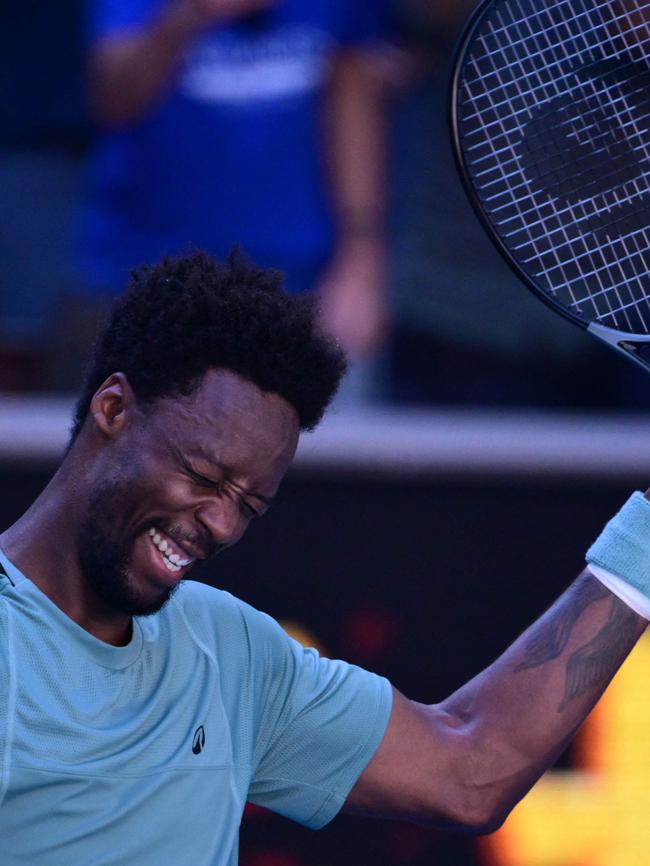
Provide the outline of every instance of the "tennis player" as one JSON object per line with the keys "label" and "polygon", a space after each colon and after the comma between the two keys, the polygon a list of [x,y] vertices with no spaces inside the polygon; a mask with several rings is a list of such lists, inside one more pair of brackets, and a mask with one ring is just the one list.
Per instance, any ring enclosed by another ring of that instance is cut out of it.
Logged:
{"label": "tennis player", "polygon": [[0,829],[2,865],[91,866],[233,866],[237,863],[238,831],[245,802],[251,800],[313,828],[322,827],[342,809],[480,832],[493,830],[566,745],[646,626],[650,592],[642,576],[650,574],[650,503],[637,493],[608,526],[589,554],[602,580],[585,570],[551,609],[488,669],[438,706],[410,702],[380,677],[340,661],[322,659],[291,640],[273,620],[225,592],[186,580],[194,564],[239,541],[251,522],[268,509],[294,454],[300,431],[316,426],[346,366],[338,347],[316,330],[310,301],[283,293],[277,276],[234,257],[225,266],[197,253],[136,272],[100,341],[77,410],[69,449],[52,481],[25,514],[0,537]]}

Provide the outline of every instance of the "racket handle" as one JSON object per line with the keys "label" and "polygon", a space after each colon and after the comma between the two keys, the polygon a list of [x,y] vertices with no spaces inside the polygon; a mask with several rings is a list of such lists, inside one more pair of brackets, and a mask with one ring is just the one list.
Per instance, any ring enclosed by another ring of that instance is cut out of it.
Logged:
{"label": "racket handle", "polygon": [[650,335],[641,335],[633,333],[627,333],[607,327],[593,321],[587,328],[588,332],[596,337],[644,368],[646,371],[650,371]]}

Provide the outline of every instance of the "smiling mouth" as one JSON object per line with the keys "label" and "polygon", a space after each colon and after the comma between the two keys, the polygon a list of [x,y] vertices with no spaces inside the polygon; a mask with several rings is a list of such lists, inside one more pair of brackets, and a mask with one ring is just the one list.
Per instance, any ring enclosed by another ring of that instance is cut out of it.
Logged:
{"label": "smiling mouth", "polygon": [[161,559],[166,568],[173,573],[177,573],[195,562],[195,558],[190,557],[168,536],[164,532],[152,526],[148,531],[151,542],[160,554]]}

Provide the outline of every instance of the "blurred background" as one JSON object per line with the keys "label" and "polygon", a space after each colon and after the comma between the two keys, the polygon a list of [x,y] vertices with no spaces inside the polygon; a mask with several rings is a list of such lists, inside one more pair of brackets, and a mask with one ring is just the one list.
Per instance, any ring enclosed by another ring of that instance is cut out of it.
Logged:
{"label": "blurred background", "polygon": [[[98,329],[135,266],[199,246],[222,258],[238,243],[260,265],[282,269],[289,291],[318,293],[324,326],[336,334],[350,355],[350,373],[323,428],[306,438],[277,508],[243,544],[201,575],[271,613],[304,640],[388,676],[408,696],[428,703],[442,698],[492,660],[580,569],[584,549],[631,488],[650,476],[646,442],[650,379],[545,308],[513,276],[489,243],[465,198],[453,162],[446,123],[452,49],[474,4],[471,0],[62,0],[52,5],[25,0],[4,14],[0,45],[0,517],[3,527],[20,514],[54,471],[65,444],[72,404]],[[650,740],[645,732],[647,650],[643,644],[576,743],[497,835],[481,842],[403,825],[340,818],[317,835],[258,810],[247,813],[242,832],[242,866],[407,866],[643,866],[650,838],[645,780],[650,769]]]}

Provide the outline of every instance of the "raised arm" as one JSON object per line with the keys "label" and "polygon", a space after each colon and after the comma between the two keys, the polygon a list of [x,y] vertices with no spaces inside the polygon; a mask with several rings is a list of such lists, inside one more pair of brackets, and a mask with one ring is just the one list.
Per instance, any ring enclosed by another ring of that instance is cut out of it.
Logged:
{"label": "raised arm", "polygon": [[501,824],[511,809],[564,749],[648,624],[586,570],[556,603],[491,666],[439,705],[428,706],[409,701],[396,691],[391,721],[382,745],[352,791],[346,805],[347,811],[410,819],[424,823],[476,832],[492,832]]}
{"label": "raised arm", "polygon": [[249,14],[272,5],[277,0],[171,0],[162,9],[158,16],[146,25],[116,32],[100,38],[91,49],[89,59],[89,94],[91,111],[99,123],[109,126],[125,124],[136,121],[163,96],[172,83],[184,51],[203,30],[210,26]]}

